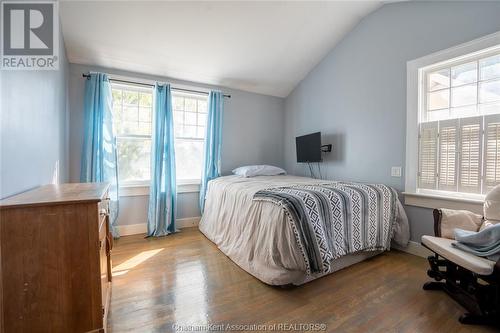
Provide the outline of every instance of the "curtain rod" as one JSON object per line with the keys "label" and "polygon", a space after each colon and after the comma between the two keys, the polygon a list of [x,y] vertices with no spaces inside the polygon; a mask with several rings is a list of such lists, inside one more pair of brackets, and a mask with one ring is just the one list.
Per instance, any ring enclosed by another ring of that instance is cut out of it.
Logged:
{"label": "curtain rod", "polygon": [[[154,87],[154,85],[145,83],[130,81],[117,79],[109,78],[109,80],[115,82],[131,84],[143,86],[148,87]],[[189,92],[201,94],[208,95],[208,93],[204,91],[200,91],[196,90],[181,88],[176,88],[172,87],[171,90],[176,91]],[[82,77],[88,78],[91,76],[88,74],[82,73]],[[225,94],[222,95],[226,98],[231,98],[231,95]]]}

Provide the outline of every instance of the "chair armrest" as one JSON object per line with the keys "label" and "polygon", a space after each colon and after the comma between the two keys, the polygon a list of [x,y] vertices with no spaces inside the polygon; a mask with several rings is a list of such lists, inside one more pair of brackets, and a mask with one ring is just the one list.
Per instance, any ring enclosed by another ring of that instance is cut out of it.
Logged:
{"label": "chair armrest", "polygon": [[433,209],[434,225],[434,233],[436,237],[440,237],[454,239],[454,229],[457,228],[472,231],[478,231],[483,222],[482,216],[468,211],[462,210],[438,209]]}
{"label": "chair armrest", "polygon": [[434,226],[434,235],[437,237],[441,237],[441,227],[442,211],[439,209],[435,209],[433,210]]}

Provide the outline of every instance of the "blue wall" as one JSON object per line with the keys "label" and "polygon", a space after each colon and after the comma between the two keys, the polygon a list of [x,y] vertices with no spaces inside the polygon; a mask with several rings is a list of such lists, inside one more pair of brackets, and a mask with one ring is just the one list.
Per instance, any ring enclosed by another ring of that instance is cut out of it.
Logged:
{"label": "blue wall", "polygon": [[[406,128],[406,62],[500,30],[500,2],[421,2],[413,1],[385,5],[361,21],[298,85],[285,101],[285,166],[290,173],[305,174],[307,169],[295,162],[295,136],[316,131],[323,132],[323,143],[332,143],[334,151],[328,155],[322,166],[326,178],[333,179],[384,183],[404,191],[404,178],[390,177],[391,166],[401,166],[404,172]],[[407,207],[412,230],[411,240],[419,241],[421,234],[432,233],[432,216],[430,209]]]}
{"label": "blue wall", "polygon": [[67,127],[67,95],[68,67],[62,35],[60,33],[60,66],[58,71],[0,71],[0,198],[4,198],[41,185],[56,182],[64,182],[68,180]]}

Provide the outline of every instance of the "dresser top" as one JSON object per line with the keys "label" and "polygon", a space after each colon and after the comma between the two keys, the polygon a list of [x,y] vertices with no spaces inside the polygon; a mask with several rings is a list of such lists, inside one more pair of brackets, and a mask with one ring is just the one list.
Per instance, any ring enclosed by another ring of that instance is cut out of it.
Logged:
{"label": "dresser top", "polygon": [[109,183],[67,183],[55,185],[55,184],[46,185],[0,200],[0,209],[16,207],[37,206],[51,204],[64,204],[88,202],[98,202],[102,200],[109,188]]}

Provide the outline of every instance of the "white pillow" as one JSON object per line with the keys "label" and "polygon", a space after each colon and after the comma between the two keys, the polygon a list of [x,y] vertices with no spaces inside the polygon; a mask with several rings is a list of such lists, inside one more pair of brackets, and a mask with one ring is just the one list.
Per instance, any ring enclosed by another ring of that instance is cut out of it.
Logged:
{"label": "white pillow", "polygon": [[232,170],[233,174],[238,175],[245,177],[263,176],[267,176],[282,175],[286,174],[286,171],[278,167],[267,165],[250,165],[248,166],[243,166]]}

